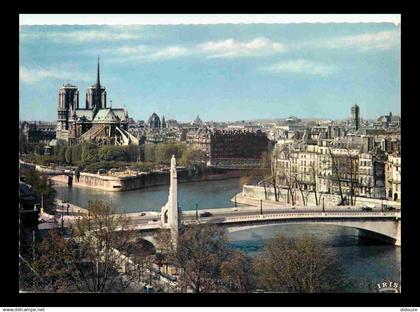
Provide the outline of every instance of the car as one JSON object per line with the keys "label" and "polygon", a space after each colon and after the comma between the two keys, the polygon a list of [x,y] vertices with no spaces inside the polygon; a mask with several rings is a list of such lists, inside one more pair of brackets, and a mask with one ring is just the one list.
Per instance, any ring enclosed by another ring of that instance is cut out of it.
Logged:
{"label": "car", "polygon": [[360,209],[363,211],[372,211],[374,210],[370,207],[365,206]]}
{"label": "car", "polygon": [[213,214],[209,212],[204,212],[200,214],[200,217],[209,217],[213,216]]}
{"label": "car", "polygon": [[146,214],[147,213],[143,212],[139,215],[141,216],[145,216]]}
{"label": "car", "polygon": [[158,222],[158,220],[156,219],[151,220],[154,222]]}
{"label": "car", "polygon": [[386,209],[384,210],[389,211],[396,211],[397,209],[397,208],[389,206],[384,208]]}
{"label": "car", "polygon": [[150,285],[145,285],[143,289],[143,292],[146,293],[154,293],[154,288]]}

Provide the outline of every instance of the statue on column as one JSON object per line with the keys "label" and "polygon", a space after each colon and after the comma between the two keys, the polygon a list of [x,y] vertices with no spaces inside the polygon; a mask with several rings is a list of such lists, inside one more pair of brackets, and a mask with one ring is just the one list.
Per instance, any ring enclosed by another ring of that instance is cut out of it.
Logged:
{"label": "statue on column", "polygon": [[177,181],[176,160],[174,154],[171,159],[170,174],[170,183],[168,199],[167,203],[162,207],[161,212],[161,223],[163,228],[170,229],[172,239],[174,244],[176,244],[178,235],[179,225],[178,211],[177,188]]}

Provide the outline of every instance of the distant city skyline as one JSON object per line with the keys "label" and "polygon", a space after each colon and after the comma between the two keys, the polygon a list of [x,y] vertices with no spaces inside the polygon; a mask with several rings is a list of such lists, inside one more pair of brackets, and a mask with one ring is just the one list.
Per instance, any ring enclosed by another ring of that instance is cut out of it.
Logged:
{"label": "distant city skyline", "polygon": [[351,106],[355,103],[359,104],[362,119],[373,119],[390,112],[399,116],[401,103],[400,28],[390,23],[370,23],[366,24],[214,25],[142,26],[20,26],[20,120],[56,121],[59,88],[67,82],[79,87],[81,107],[84,107],[86,89],[96,81],[96,60],[99,54],[101,61],[101,83],[106,87],[108,95],[108,106],[126,107],[130,117],[136,120],[147,120],[153,112],[168,119],[175,119],[182,122],[191,122],[198,114],[203,121],[233,121],[263,119],[281,119],[293,115],[300,118],[343,119],[349,118]]}

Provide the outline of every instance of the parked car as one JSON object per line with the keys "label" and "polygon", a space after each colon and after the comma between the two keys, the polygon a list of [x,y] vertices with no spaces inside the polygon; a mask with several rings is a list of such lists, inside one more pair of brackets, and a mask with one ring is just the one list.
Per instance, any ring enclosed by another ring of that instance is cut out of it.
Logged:
{"label": "parked car", "polygon": [[145,216],[146,214],[147,213],[143,212],[139,215],[141,216]]}
{"label": "parked car", "polygon": [[370,207],[365,206],[361,208],[363,212],[364,211],[372,211],[374,210]]}
{"label": "parked car", "polygon": [[397,208],[390,206],[385,207],[385,210],[388,211],[396,211],[397,209]]}
{"label": "parked car", "polygon": [[143,292],[146,293],[154,293],[154,288],[150,285],[145,285],[143,289]]}
{"label": "parked car", "polygon": [[200,217],[209,217],[213,216],[213,214],[209,212],[204,212],[200,214]]}

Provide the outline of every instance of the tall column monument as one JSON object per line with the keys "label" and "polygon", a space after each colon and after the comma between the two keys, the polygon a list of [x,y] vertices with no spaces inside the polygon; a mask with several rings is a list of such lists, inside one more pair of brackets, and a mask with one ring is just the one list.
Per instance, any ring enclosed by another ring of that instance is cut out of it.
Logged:
{"label": "tall column monument", "polygon": [[162,227],[170,229],[172,238],[174,243],[176,244],[178,233],[179,228],[178,213],[177,187],[177,181],[176,160],[174,154],[171,159],[170,174],[170,184],[168,200],[166,204],[162,207],[161,212],[161,219]]}

